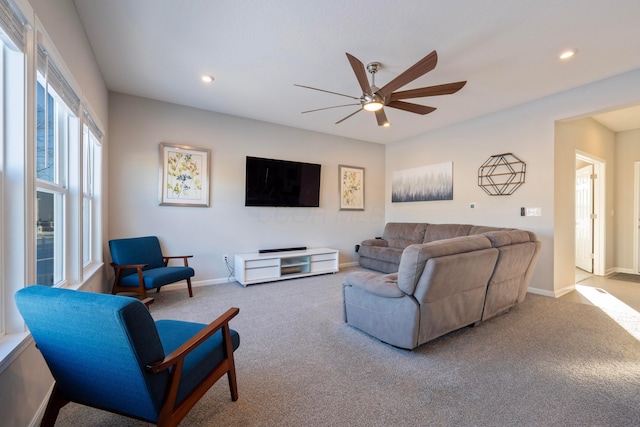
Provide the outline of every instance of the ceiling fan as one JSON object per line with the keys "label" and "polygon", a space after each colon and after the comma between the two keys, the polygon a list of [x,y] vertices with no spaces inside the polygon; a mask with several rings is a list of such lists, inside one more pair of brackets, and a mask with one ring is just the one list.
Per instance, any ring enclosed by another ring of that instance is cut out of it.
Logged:
{"label": "ceiling fan", "polygon": [[[384,111],[385,106],[423,115],[433,112],[436,108],[403,101],[401,100],[432,96],[445,95],[456,93],[465,85],[466,81],[438,85],[397,92],[393,92],[434,69],[437,63],[437,54],[434,50],[381,88],[375,86],[375,74],[381,67],[380,62],[371,62],[365,67],[362,62],[348,52],[346,55],[363,92],[361,97],[356,97],[335,92],[297,84],[295,86],[329,93],[354,99],[359,103],[354,103],[303,111],[303,114],[317,111],[354,105],[360,105],[359,109],[338,121],[334,124],[340,123],[363,110],[375,112],[376,118],[379,126],[390,126]],[[367,77],[367,71],[371,74],[372,80],[370,85]]]}

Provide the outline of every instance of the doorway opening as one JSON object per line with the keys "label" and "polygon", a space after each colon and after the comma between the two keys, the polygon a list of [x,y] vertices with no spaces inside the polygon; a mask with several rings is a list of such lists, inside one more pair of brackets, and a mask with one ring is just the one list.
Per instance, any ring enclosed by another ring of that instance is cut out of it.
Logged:
{"label": "doorway opening", "polygon": [[[576,150],[575,163],[576,172],[575,177],[575,265],[578,271],[601,276],[605,276],[605,162],[589,154]],[[640,165],[638,170],[640,174]]]}

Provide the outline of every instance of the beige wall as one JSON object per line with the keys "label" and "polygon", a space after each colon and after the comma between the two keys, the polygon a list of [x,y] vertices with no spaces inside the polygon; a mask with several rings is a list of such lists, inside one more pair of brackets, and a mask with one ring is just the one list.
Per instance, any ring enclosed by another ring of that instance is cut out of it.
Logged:
{"label": "beige wall", "polygon": [[[438,223],[465,223],[495,225],[524,228],[536,232],[543,244],[541,255],[529,290],[548,295],[559,295],[574,285],[574,196],[575,146],[556,141],[555,121],[584,117],[594,113],[640,103],[640,70],[628,73],[448,127],[387,146],[386,167],[386,221],[422,221]],[[454,201],[436,202],[391,203],[391,178],[393,171],[443,162],[454,161]],[[477,172],[479,167],[489,156],[511,151],[527,164],[527,183],[510,196],[487,196],[477,185]],[[542,207],[542,217],[519,217],[519,209],[521,207]],[[477,202],[477,209],[469,210],[469,202]],[[612,151],[604,156],[613,160]],[[611,186],[608,195],[614,194]]]}
{"label": "beige wall", "polygon": [[[354,246],[364,239],[380,234],[384,224],[384,145],[338,137],[225,115],[112,92],[110,96],[110,200],[108,216],[110,233],[109,238],[116,238],[147,235],[158,235],[168,254],[190,254],[195,256],[189,262],[196,271],[195,283],[227,280],[229,273],[221,259],[225,253],[232,259],[234,254],[268,248],[299,246],[336,248],[340,251],[340,264],[357,262]],[[246,155],[322,164],[320,208],[244,207]],[[159,142],[189,145],[211,150],[211,206],[206,208],[158,206]],[[365,167],[365,211],[339,211],[338,164]]]}
{"label": "beige wall", "polygon": [[[558,192],[556,199],[556,230],[561,230],[565,238],[555,240],[557,255],[556,275],[563,285],[563,289],[570,287],[574,281],[575,251],[575,202],[575,159],[578,152],[585,153],[605,163],[605,181],[606,187],[605,213],[605,272],[615,267],[614,255],[615,251],[615,219],[614,215],[615,185],[615,135],[612,131],[590,118],[561,121],[556,123],[556,163],[564,166],[556,169],[556,188]],[[571,216],[564,213],[571,212]],[[572,165],[570,168],[563,165]]]}
{"label": "beige wall", "polygon": [[639,224],[638,219],[634,217],[634,166],[635,162],[640,162],[640,129],[617,133],[615,137],[616,152],[615,157],[615,179],[616,183],[615,190],[615,211],[616,215],[615,250],[615,266],[621,271],[637,273],[633,270],[634,264],[633,260],[634,252],[634,233]]}
{"label": "beige wall", "polygon": [[[532,104],[490,115],[409,139],[405,141],[387,146],[386,183],[386,221],[419,221],[437,223],[456,223],[521,228],[535,232],[544,244],[531,286],[541,293],[553,294],[552,274],[553,270],[553,121],[545,122],[544,117],[537,118],[538,110],[543,111],[539,106]],[[391,179],[394,171],[439,163],[453,161],[454,200],[450,201],[391,203]],[[526,182],[510,196],[489,196],[478,185],[478,169],[490,156],[511,152],[526,164]],[[520,217],[520,207],[540,207],[543,214],[539,217]],[[471,202],[477,204],[473,210],[468,207]]]}

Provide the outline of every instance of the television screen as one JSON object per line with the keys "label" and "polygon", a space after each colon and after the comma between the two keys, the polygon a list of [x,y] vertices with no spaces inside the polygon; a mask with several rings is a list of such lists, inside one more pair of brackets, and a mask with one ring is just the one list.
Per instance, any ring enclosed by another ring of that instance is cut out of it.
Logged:
{"label": "television screen", "polygon": [[247,156],[246,161],[246,183],[245,206],[305,207],[319,207],[320,187],[320,177],[321,165],[316,164],[252,157]]}

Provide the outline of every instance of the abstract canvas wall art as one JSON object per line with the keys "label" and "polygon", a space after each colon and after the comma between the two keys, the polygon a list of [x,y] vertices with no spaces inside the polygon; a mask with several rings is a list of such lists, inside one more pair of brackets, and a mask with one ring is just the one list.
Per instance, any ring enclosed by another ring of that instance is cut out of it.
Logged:
{"label": "abstract canvas wall art", "polygon": [[392,202],[409,202],[422,201],[453,200],[453,169],[452,162],[445,162],[416,168],[394,171],[392,175]]}

